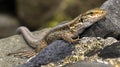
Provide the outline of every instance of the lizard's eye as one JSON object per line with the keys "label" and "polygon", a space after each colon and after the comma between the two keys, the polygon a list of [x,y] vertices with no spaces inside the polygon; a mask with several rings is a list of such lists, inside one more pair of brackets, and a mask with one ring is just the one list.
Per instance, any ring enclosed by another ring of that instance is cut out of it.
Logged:
{"label": "lizard's eye", "polygon": [[90,16],[94,16],[94,13],[93,12],[89,12],[88,15],[88,16],[92,17]]}
{"label": "lizard's eye", "polygon": [[94,13],[92,12],[87,13],[91,15]]}
{"label": "lizard's eye", "polygon": [[94,13],[92,12],[87,13],[90,15],[91,15]]}

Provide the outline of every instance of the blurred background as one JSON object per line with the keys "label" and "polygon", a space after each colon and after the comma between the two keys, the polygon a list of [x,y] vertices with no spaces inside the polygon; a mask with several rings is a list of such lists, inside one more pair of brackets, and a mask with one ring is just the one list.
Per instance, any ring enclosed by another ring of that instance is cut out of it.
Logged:
{"label": "blurred background", "polygon": [[106,0],[0,0],[0,38],[2,38],[10,36],[15,34],[16,29],[20,26],[24,26],[28,27],[31,31],[38,30],[43,29],[41,28],[52,27],[61,22],[64,21],[69,20],[67,21],[71,20],[76,17],[81,13],[88,10],[93,8],[100,7],[102,3]]}

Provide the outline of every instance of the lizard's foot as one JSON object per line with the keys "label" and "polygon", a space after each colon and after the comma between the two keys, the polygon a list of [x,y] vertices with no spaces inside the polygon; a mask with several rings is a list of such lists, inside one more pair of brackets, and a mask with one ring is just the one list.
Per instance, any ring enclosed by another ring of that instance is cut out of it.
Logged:
{"label": "lizard's foot", "polygon": [[77,39],[73,39],[72,43],[78,43],[78,42],[80,39],[78,37]]}
{"label": "lizard's foot", "polygon": [[77,39],[66,40],[67,42],[71,44],[75,44],[79,42],[77,41],[81,40],[77,38]]}
{"label": "lizard's foot", "polygon": [[37,53],[34,51],[17,51],[19,52],[15,52],[7,54],[7,56],[14,55],[12,56],[23,58],[29,58],[35,55]]}
{"label": "lizard's foot", "polygon": [[80,39],[78,36],[76,39],[72,39],[69,41],[68,39],[68,42],[73,44],[78,43],[78,42]]}
{"label": "lizard's foot", "polygon": [[74,39],[77,43],[80,39],[80,38],[78,35],[76,39]]}

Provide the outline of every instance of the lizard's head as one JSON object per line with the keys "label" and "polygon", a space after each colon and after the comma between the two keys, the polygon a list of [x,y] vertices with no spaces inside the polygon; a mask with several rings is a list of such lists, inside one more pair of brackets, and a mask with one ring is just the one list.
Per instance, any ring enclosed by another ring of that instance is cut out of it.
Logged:
{"label": "lizard's head", "polygon": [[90,21],[91,22],[95,22],[105,17],[107,13],[107,11],[103,9],[97,8],[90,10],[82,14],[81,20],[84,22]]}
{"label": "lizard's head", "polygon": [[84,29],[85,28],[91,26],[93,24],[106,16],[107,12],[106,10],[98,8],[97,8],[90,10],[82,14],[81,13],[81,18],[79,19],[82,23],[83,22]]}

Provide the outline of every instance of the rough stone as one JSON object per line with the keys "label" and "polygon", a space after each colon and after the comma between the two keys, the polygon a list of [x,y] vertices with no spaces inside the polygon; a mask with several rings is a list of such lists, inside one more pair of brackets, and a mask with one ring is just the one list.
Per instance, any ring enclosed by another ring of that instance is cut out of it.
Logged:
{"label": "rough stone", "polygon": [[101,63],[93,62],[80,61],[75,63],[74,63],[66,65],[67,66],[62,66],[65,67],[113,67],[110,65]]}
{"label": "rough stone", "polygon": [[106,39],[103,39],[99,37],[95,38],[96,37],[83,37],[85,38],[81,38],[80,43],[75,45],[71,45],[63,41],[59,40],[56,41],[52,43],[45,48],[39,53],[34,57],[28,61],[28,62],[24,64],[19,66],[20,67],[28,67],[32,66],[39,67],[41,65],[42,65],[41,67],[49,66],[50,67],[56,67],[63,66],[69,63],[73,63],[77,61],[83,60],[92,61],[96,61],[97,63],[98,56],[93,57],[95,56],[93,56],[89,58],[88,56],[87,58],[87,54],[92,52],[92,55],[95,55],[93,54],[97,52],[95,51],[98,51],[108,45],[112,45],[110,44],[117,42],[117,40],[111,37]]}
{"label": "rough stone", "polygon": [[120,57],[120,42],[115,42],[117,43],[113,43],[112,45],[107,46],[103,49],[102,50],[99,55],[100,57],[107,58],[113,58]]}

